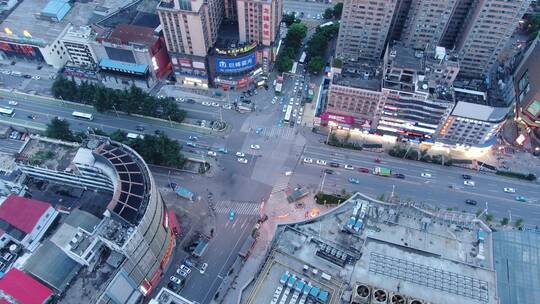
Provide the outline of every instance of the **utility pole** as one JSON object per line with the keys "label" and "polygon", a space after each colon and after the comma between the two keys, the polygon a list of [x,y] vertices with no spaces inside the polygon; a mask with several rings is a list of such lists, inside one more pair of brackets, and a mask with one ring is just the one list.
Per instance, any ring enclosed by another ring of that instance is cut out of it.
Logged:
{"label": "utility pole", "polygon": [[171,127],[172,127],[172,122],[170,116],[171,115],[168,115],[168,119]]}
{"label": "utility pole", "polygon": [[114,110],[117,117],[118,119],[119,117],[119,115],[117,110],[114,104],[112,106]]}
{"label": "utility pole", "polygon": [[395,185],[392,185],[391,200],[393,200],[395,188]]}

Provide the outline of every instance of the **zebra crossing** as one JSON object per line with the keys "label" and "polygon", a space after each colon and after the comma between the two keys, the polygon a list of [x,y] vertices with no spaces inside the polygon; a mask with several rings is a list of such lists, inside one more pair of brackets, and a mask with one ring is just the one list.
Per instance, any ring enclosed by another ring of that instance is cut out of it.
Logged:
{"label": "zebra crossing", "polygon": [[284,127],[274,127],[264,128],[263,130],[260,134],[264,136],[266,136],[270,138],[280,138],[290,140],[294,139],[296,134],[296,130],[293,128],[286,126]]}
{"label": "zebra crossing", "polygon": [[256,202],[252,201],[218,201],[215,205],[215,212],[218,214],[228,214],[232,210],[239,215],[259,215],[259,208],[260,204]]}
{"label": "zebra crossing", "polygon": [[280,176],[277,180],[272,189],[271,194],[286,190],[288,188],[289,180],[290,182],[290,177],[286,176]]}

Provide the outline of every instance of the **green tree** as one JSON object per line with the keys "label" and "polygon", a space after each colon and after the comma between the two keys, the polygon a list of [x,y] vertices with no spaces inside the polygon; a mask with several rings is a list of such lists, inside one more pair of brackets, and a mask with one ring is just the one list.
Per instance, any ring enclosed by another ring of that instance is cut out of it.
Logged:
{"label": "green tree", "polygon": [[51,91],[54,97],[66,100],[75,101],[77,100],[77,89],[78,91],[77,84],[72,80],[70,80],[60,75],[54,82],[51,88]]}
{"label": "green tree", "polygon": [[99,86],[95,87],[95,97],[93,105],[97,112],[104,112],[112,109],[113,107],[112,97],[110,94],[110,90],[102,86]]}
{"label": "green tree", "polygon": [[63,119],[59,119],[57,116],[48,123],[46,128],[45,135],[48,137],[54,138],[67,141],[73,141],[75,138],[69,127],[69,122]]}
{"label": "green tree", "polygon": [[306,50],[307,54],[311,57],[324,56],[327,46],[328,42],[327,37],[323,34],[319,33],[315,33],[312,37],[307,44],[307,48]]}
{"label": "green tree", "polygon": [[332,8],[327,8],[324,12],[323,14],[323,18],[328,20],[333,18],[334,16],[334,10]]}
{"label": "green tree", "polygon": [[291,47],[297,50],[300,48],[302,41],[306,36],[307,32],[307,27],[305,24],[301,23],[293,23],[288,29],[287,34],[285,38],[285,44],[287,47]]}
{"label": "green tree", "polygon": [[291,26],[294,22],[295,23],[299,21],[295,16],[293,11],[292,13],[286,14],[284,14],[282,18],[282,22],[284,22],[287,26],[287,27]]}
{"label": "green tree", "polygon": [[494,218],[492,214],[486,213],[485,217],[486,221],[486,222],[490,223],[489,222],[493,221],[493,217]]}
{"label": "green tree", "polygon": [[316,56],[311,59],[308,64],[308,70],[312,73],[317,74],[321,72],[324,69],[325,63],[322,57],[318,56]]}
{"label": "green tree", "polygon": [[279,72],[289,72],[293,65],[293,60],[290,58],[286,56],[278,56],[278,57],[275,64]]}
{"label": "green tree", "polygon": [[501,225],[505,226],[509,223],[509,219],[505,217],[501,220]]}
{"label": "green tree", "polygon": [[165,135],[154,136],[152,135],[145,135],[143,139],[138,138],[130,142],[130,146],[134,149],[149,163],[153,164],[179,168],[183,166],[185,160],[183,156],[180,152],[180,147],[177,141],[171,139]]}
{"label": "green tree", "polygon": [[343,61],[342,60],[338,58],[334,58],[332,61],[332,67],[338,68],[342,68],[343,64]]}
{"label": "green tree", "polygon": [[124,143],[126,143],[127,139],[127,134],[125,131],[118,129],[110,134],[109,136],[112,140]]}
{"label": "green tree", "polygon": [[524,220],[522,218],[518,218],[515,222],[515,224],[514,224],[516,228],[522,228]]}
{"label": "green tree", "polygon": [[340,19],[342,15],[343,5],[343,3],[338,3],[334,6],[333,11],[334,16],[336,19]]}

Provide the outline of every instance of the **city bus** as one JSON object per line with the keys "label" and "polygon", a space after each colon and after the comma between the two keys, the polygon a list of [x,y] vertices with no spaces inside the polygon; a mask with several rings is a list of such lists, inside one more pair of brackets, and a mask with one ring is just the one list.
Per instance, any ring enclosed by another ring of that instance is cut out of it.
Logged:
{"label": "city bus", "polygon": [[3,115],[13,117],[15,113],[15,110],[13,108],[1,107],[0,108],[0,115]]}
{"label": "city bus", "polygon": [[299,60],[300,61],[298,62],[303,64],[305,62],[306,56],[306,52],[303,52]]}
{"label": "city bus", "polygon": [[289,122],[291,118],[293,108],[292,105],[288,105],[286,111],[284,119],[284,122]]}
{"label": "city bus", "polygon": [[75,118],[89,120],[93,120],[93,116],[92,114],[80,112],[74,111],[72,114]]}
{"label": "city bus", "polygon": [[290,72],[291,74],[295,74],[297,69],[298,63],[296,62],[294,62]]}

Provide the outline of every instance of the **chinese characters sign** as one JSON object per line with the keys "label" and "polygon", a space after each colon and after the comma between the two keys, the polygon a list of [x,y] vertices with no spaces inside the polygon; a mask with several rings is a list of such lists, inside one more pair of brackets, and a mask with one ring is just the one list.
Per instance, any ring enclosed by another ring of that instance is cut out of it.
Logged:
{"label": "chinese characters sign", "polygon": [[244,71],[253,68],[257,64],[256,55],[256,51],[246,56],[239,57],[232,59],[220,58],[216,57],[215,62],[217,72],[222,73],[234,73]]}

